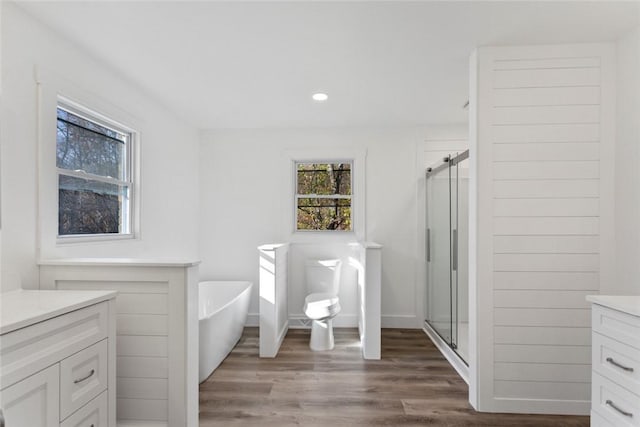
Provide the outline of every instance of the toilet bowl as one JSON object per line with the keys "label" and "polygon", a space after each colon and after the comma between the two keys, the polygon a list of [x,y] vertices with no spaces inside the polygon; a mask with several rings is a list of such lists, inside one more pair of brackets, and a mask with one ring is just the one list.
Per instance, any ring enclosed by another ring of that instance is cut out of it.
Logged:
{"label": "toilet bowl", "polygon": [[334,340],[332,320],[341,310],[338,296],[341,265],[341,261],[336,259],[331,260],[308,260],[305,264],[305,276],[308,295],[306,297],[303,311],[308,318],[312,320],[310,347],[312,351],[322,351],[334,349]]}

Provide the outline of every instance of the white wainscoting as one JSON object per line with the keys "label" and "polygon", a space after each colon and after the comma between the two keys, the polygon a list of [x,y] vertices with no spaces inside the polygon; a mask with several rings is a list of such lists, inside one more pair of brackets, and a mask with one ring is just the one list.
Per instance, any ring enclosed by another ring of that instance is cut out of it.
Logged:
{"label": "white wainscoting", "polygon": [[52,260],[40,262],[40,289],[101,289],[119,291],[116,300],[116,388],[118,425],[173,426],[197,427],[198,423],[198,319],[197,300],[198,262],[164,262],[104,259],[98,260]]}

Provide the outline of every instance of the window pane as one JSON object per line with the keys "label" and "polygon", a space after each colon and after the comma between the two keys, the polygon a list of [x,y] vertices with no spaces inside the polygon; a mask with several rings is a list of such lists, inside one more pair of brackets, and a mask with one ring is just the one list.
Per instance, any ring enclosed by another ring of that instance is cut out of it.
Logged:
{"label": "window pane", "polygon": [[297,209],[297,230],[334,230],[351,231],[351,199],[303,198],[299,198]]}
{"label": "window pane", "polygon": [[111,130],[58,108],[57,133],[57,167],[72,170],[82,170],[88,173],[115,178],[121,180],[126,180],[124,163],[125,145],[128,136],[124,134]]}
{"label": "window pane", "polygon": [[123,213],[123,204],[128,201],[128,188],[96,181],[60,175],[59,180],[59,235],[96,234],[127,232],[120,229],[121,220]]}
{"label": "window pane", "polygon": [[304,194],[331,195],[335,194],[346,195],[351,195],[351,163],[326,163],[322,164],[314,163],[297,163],[297,194]]}

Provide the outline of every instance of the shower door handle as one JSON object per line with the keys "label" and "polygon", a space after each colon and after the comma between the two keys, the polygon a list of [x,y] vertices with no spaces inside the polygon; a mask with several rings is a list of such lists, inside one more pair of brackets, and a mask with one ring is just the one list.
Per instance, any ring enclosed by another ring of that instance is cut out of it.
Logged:
{"label": "shower door handle", "polygon": [[430,228],[427,228],[426,231],[426,258],[427,262],[430,262],[431,260],[431,252],[430,233]]}
{"label": "shower door handle", "polygon": [[452,269],[457,272],[458,264],[458,234],[456,229],[452,229]]}

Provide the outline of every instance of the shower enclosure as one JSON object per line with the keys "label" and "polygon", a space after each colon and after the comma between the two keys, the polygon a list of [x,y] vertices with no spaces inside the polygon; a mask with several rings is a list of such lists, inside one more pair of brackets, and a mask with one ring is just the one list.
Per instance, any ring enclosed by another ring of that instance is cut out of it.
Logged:
{"label": "shower enclosure", "polygon": [[445,157],[442,162],[426,170],[426,261],[427,267],[426,322],[458,356],[466,365],[468,358],[468,192],[468,150],[462,153]]}

